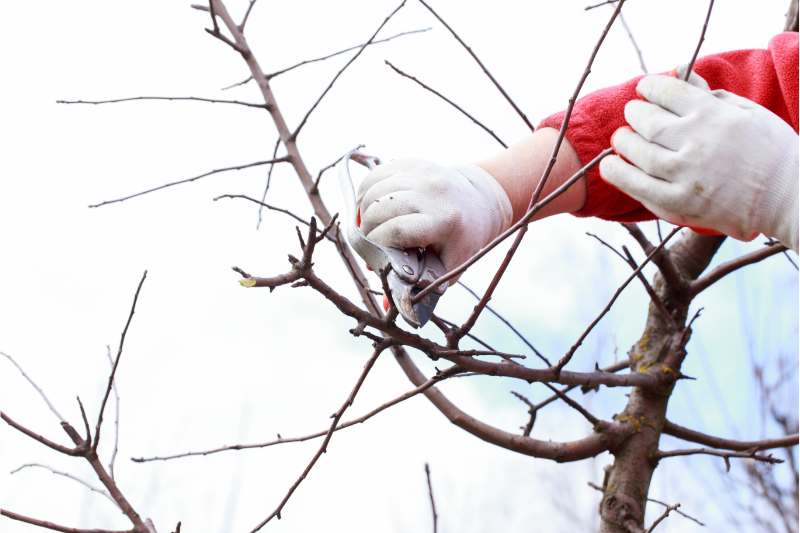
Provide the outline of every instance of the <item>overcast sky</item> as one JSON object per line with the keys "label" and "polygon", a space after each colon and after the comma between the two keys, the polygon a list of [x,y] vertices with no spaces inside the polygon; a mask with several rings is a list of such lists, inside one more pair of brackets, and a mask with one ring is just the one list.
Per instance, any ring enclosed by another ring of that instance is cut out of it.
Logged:
{"label": "overcast sky", "polygon": [[[259,230],[252,204],[211,198],[228,192],[260,196],[266,179],[263,167],[225,174],[94,210],[87,205],[215,169],[269,158],[277,135],[263,110],[190,102],[137,102],[94,107],[56,105],[56,99],[98,99],[141,95],[198,96],[259,101],[253,85],[219,91],[249,74],[239,56],[204,32],[209,17],[181,2],[52,1],[4,5],[0,149],[0,349],[21,363],[73,425],[79,422],[76,394],[95,417],[107,378],[106,344],[115,349],[141,272],[148,270],[118,375],[121,409],[118,478],[125,495],[164,532],[181,519],[187,532],[245,531],[270,513],[316,449],[317,442],[140,465],[128,458],[305,434],[324,428],[349,391],[369,353],[369,343],[346,333],[354,325],[309,289],[247,290],[238,286],[232,264],[261,276],[287,271],[286,253],[298,253],[292,220],[268,212]],[[335,434],[328,452],[290,502],[272,531],[428,531],[431,525],[422,463],[430,461],[443,532],[560,532],[592,528],[599,496],[585,482],[599,482],[611,456],[563,466],[492,447],[451,425],[423,398],[414,398],[361,426]],[[457,113],[383,65],[385,58],[456,99],[511,143],[527,129],[451,37],[419,4],[411,0],[380,35],[431,27],[430,31],[372,47],[345,73],[303,130],[298,146],[313,172],[359,143],[386,159],[410,154],[445,162],[473,161],[498,149],[496,142]],[[778,434],[763,424],[749,370],[753,361],[773,366],[780,356],[797,361],[797,273],[780,254],[724,280],[696,300],[706,311],[696,325],[684,371],[699,380],[679,384],[670,406],[669,418],[701,430],[743,439]],[[492,303],[548,355],[557,357],[566,350],[629,273],[628,267],[583,233],[592,230],[616,245],[636,246],[618,224],[561,216],[534,224]],[[465,38],[533,120],[564,108],[611,8],[583,12],[583,2],[437,2],[432,3]],[[364,42],[396,4],[392,1],[262,2],[254,8],[247,33],[257,56],[267,71]],[[86,464],[54,454],[6,427],[0,429],[0,507],[77,527],[127,528],[128,522],[108,501],[70,481],[33,468],[10,476],[7,471],[35,461],[94,481]],[[690,0],[658,3],[630,1],[624,12],[651,71],[665,71],[690,60],[707,4]],[[711,458],[661,463],[651,486],[652,497],[677,503],[718,531],[725,527],[728,502]],[[702,54],[764,46],[782,25],[786,1],[739,2],[717,1]],[[510,431],[527,422],[525,408],[508,393],[511,389],[542,400],[547,389],[509,380],[464,377],[441,386],[465,411]],[[648,301],[641,286],[631,285],[574,358],[576,370],[620,360],[641,333]],[[55,418],[8,361],[0,357],[0,409],[58,442],[66,442]],[[290,125],[296,123],[344,61],[346,55],[274,79],[276,97]],[[623,29],[616,24],[597,58],[583,93],[639,75],[639,62]],[[413,387],[388,354],[379,361],[349,414],[358,415]],[[585,436],[592,428],[557,404],[538,420],[533,436],[557,440]],[[289,166],[275,168],[268,200],[306,217],[312,213]],[[322,246],[315,262],[335,288],[355,296],[346,272],[328,246]],[[504,326],[486,314],[475,331],[503,350],[528,353]],[[451,289],[439,306],[442,316],[463,320],[472,300],[458,287]],[[462,278],[477,289],[484,288],[503,251],[498,249]],[[621,390],[585,398],[605,418],[625,406]],[[760,246],[727,240],[715,260],[719,262]],[[333,174],[323,179],[322,192],[334,212],[342,207]],[[691,521],[671,516],[661,532],[699,532]],[[100,451],[108,459],[114,432],[108,424]],[[14,533],[32,529],[4,519],[0,531]],[[240,15],[248,2],[230,0],[228,9]],[[797,393],[789,392],[784,403],[796,413]],[[432,365],[417,353],[419,364],[430,373]],[[796,367],[788,390],[796,391]]]}

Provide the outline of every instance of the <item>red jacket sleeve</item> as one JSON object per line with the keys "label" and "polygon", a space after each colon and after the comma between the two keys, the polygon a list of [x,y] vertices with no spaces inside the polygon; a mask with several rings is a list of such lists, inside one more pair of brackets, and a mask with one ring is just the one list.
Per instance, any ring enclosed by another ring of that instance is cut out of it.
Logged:
{"label": "red jacket sleeve", "polygon": [[[754,101],[771,110],[798,131],[798,32],[785,32],[771,39],[767,50],[740,50],[699,58],[693,69],[707,81],[711,89],[724,89]],[[586,96],[576,102],[565,136],[577,152],[583,166],[601,151],[610,146],[610,138],[616,129],[626,124],[623,113],[624,105],[629,101],[638,97],[634,89],[641,76],[622,84],[597,91]],[[657,218],[638,202],[607,183],[600,177],[598,167],[594,166],[587,174],[587,197],[585,205],[576,216],[596,216],[604,219],[629,222]],[[542,120],[540,127],[560,128],[565,113],[561,112]]]}

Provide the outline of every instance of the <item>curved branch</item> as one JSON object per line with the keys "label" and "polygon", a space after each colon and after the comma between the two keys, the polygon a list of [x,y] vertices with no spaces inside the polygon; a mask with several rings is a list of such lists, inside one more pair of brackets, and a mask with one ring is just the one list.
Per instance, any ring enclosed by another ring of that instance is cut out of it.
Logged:
{"label": "curved branch", "polygon": [[743,441],[718,437],[710,435],[684,427],[667,420],[663,428],[663,433],[683,440],[715,448],[738,451],[757,450],[763,450],[776,448],[797,446],[800,441],[800,437],[797,433],[777,438],[752,441]]}
{"label": "curved branch", "polygon": [[707,274],[691,283],[688,290],[693,298],[695,296],[715,283],[725,276],[743,267],[757,263],[767,258],[787,250],[782,244],[776,243],[746,254],[734,259],[719,265]]}

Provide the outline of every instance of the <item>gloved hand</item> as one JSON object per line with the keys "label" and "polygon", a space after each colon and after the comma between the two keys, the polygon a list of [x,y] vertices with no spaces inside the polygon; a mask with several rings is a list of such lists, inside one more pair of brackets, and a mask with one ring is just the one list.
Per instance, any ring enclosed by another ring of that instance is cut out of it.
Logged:
{"label": "gloved hand", "polygon": [[366,237],[377,244],[401,248],[430,247],[437,253],[448,271],[458,266],[507,228],[512,222],[512,207],[506,192],[488,172],[475,165],[466,165],[447,167],[419,159],[399,159],[378,167],[368,174],[359,187],[357,199],[361,217],[361,228]]}
{"label": "gloved hand", "polygon": [[639,201],[654,214],[676,224],[711,228],[740,239],[748,240],[760,233],[776,238],[796,252],[798,247],[798,134],[779,117],[757,103],[723,90],[709,91],[706,82],[694,73],[691,84],[669,76],[646,76],[637,84],[637,92],[648,101],[632,100],[625,105],[625,118],[632,128],[619,128],[612,137],[612,147],[632,165],[618,156],[608,156],[600,162],[600,173],[605,180]]}

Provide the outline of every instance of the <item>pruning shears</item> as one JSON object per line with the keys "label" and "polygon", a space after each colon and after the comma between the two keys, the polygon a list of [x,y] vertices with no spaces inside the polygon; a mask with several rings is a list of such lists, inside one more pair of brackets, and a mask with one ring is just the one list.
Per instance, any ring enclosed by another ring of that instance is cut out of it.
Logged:
{"label": "pruning shears", "polygon": [[386,273],[386,278],[391,294],[391,298],[402,317],[412,326],[416,328],[423,326],[429,320],[440,297],[446,289],[447,284],[443,284],[416,303],[411,303],[415,295],[446,272],[440,258],[430,250],[422,248],[403,249],[379,245],[366,238],[359,226],[359,215],[355,200],[355,193],[348,163],[351,159],[371,169],[379,164],[378,158],[360,153],[357,148],[344,156],[338,165],[339,182],[345,205],[346,212],[344,216],[346,238],[350,245],[364,260],[369,268],[376,273]]}

